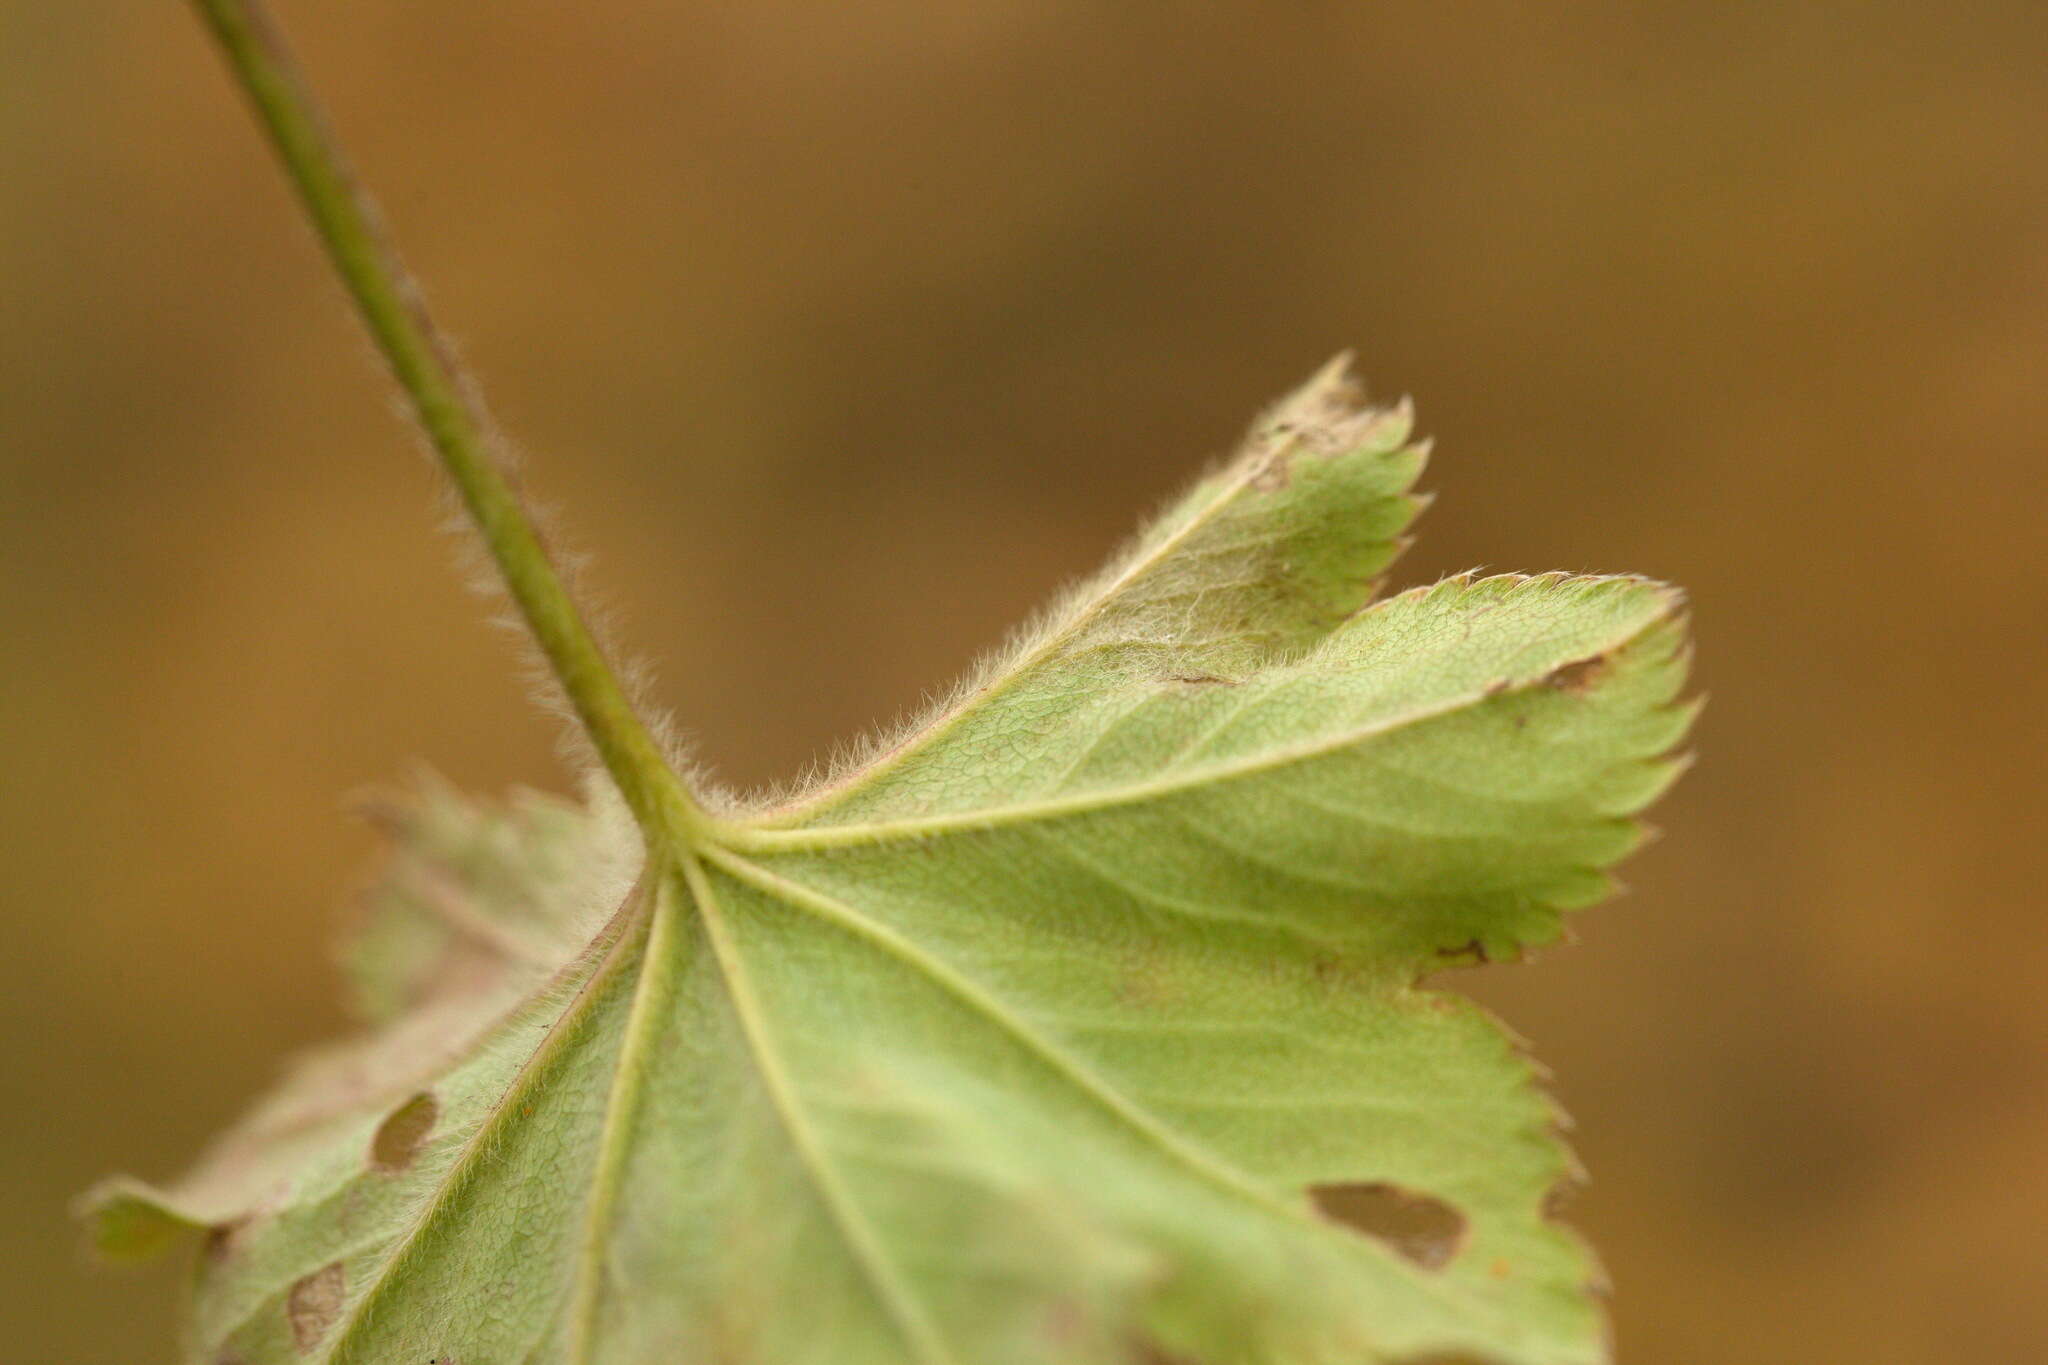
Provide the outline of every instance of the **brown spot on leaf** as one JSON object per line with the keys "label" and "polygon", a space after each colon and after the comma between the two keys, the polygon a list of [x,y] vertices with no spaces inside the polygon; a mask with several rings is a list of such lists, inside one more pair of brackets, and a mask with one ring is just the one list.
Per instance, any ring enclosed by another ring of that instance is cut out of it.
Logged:
{"label": "brown spot on leaf", "polygon": [[209,1264],[217,1265],[226,1263],[238,1252],[245,1238],[251,1219],[246,1216],[209,1227],[202,1244],[202,1255]]}
{"label": "brown spot on leaf", "polygon": [[1209,673],[1171,674],[1171,681],[1189,685],[1206,685],[1233,686],[1237,685],[1237,680]]}
{"label": "brown spot on leaf", "polygon": [[1555,689],[1574,695],[1583,695],[1599,682],[1609,668],[1610,659],[1602,655],[1564,665],[1552,671],[1545,679],[1546,684]]}
{"label": "brown spot on leaf", "polygon": [[1353,956],[1345,956],[1329,952],[1318,952],[1310,963],[1310,971],[1315,984],[1322,989],[1335,992],[1347,992],[1369,983],[1372,978],[1366,963]]}
{"label": "brown spot on leaf", "polygon": [[[1546,1192],[1541,1205],[1542,1216],[1549,1220],[1559,1220],[1584,1185],[1583,1177],[1570,1173],[1553,1183]],[[1554,1130],[1563,1126],[1553,1125]]]}
{"label": "brown spot on leaf", "polygon": [[297,1350],[302,1354],[310,1354],[339,1318],[345,1301],[346,1289],[345,1271],[341,1261],[335,1261],[302,1278],[292,1285],[287,1297],[286,1312]]}
{"label": "brown spot on leaf", "polygon": [[[1250,480],[1252,487],[1260,492],[1271,492],[1286,488],[1291,480],[1291,459],[1277,452],[1268,458]],[[1281,434],[1281,429],[1276,428],[1276,435]]]}
{"label": "brown spot on leaf", "polygon": [[1308,1192],[1321,1216],[1378,1240],[1412,1263],[1429,1270],[1440,1270],[1456,1256],[1466,1231],[1466,1219],[1456,1208],[1441,1199],[1386,1182],[1317,1185]]}
{"label": "brown spot on leaf", "polygon": [[1044,1336],[1058,1354],[1072,1354],[1083,1339],[1087,1325],[1087,1316],[1082,1306],[1072,1299],[1063,1297],[1053,1300],[1045,1311],[1043,1320]]}
{"label": "brown spot on leaf", "polygon": [[420,1092],[394,1111],[378,1126],[371,1145],[371,1164],[376,1170],[387,1173],[400,1173],[412,1165],[439,1120],[438,1102],[430,1092]]}

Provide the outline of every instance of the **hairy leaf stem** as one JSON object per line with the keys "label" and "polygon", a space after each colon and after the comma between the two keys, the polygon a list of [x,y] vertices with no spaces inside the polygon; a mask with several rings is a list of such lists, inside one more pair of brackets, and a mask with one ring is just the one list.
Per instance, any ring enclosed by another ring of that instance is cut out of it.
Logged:
{"label": "hairy leaf stem", "polygon": [[634,708],[549,556],[538,530],[496,453],[495,439],[476,392],[424,308],[417,288],[381,229],[373,206],[360,189],[281,33],[259,0],[193,0],[253,107],[350,295],[474,522],[511,596],[589,738],[651,844],[702,831],[709,822]]}

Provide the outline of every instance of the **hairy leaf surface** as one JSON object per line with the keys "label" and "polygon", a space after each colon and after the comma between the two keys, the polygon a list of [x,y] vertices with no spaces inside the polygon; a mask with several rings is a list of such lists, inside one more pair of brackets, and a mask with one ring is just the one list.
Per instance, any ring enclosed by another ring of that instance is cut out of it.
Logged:
{"label": "hairy leaf surface", "polygon": [[1506,958],[1558,937],[1561,914],[1605,893],[1607,868],[1640,839],[1633,817],[1676,774],[1685,652],[1677,593],[1638,578],[1466,577],[1371,602],[1419,502],[1406,412],[1361,411],[1335,366],[1260,423],[1243,451],[931,715],[790,799],[739,811],[645,859],[608,805],[480,808],[435,787],[391,817],[397,848],[350,958],[371,1033],[308,1062],[185,1180],[166,1190],[112,1182],[93,1206],[103,1246],[139,1255],[185,1227],[206,1230],[189,1352],[199,1362],[717,1362],[721,1365],[1319,1365],[1459,1359],[1549,1365],[1605,1358],[1590,1257],[1547,1210],[1576,1172],[1518,1045],[1476,1007],[1417,983],[1443,966]]}

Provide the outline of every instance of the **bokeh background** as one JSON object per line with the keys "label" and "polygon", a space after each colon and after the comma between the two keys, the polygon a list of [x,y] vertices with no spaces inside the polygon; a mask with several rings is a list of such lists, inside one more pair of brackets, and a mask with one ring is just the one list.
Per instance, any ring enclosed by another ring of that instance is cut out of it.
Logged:
{"label": "bokeh background", "polygon": [[[1701,763],[1658,814],[1668,836],[1629,867],[1634,895],[1583,916],[1578,947],[1469,979],[1554,1065],[1595,1181],[1573,1210],[1610,1263],[1621,1355],[1632,1362],[2021,1361],[2048,1353],[2048,942],[2042,895],[2048,762],[2048,12],[2036,0],[1684,5],[880,0],[879,4],[298,0],[280,6],[432,296],[594,567],[590,578],[710,762],[740,784],[775,779],[945,680],[1237,434],[1258,408],[1345,346],[1381,395],[1414,394],[1439,452],[1409,582],[1470,566],[1648,571],[1693,591],[1701,646]],[[11,1360],[166,1362],[176,1271],[105,1272],[84,1257],[65,1203],[104,1171],[169,1176],[299,1047],[338,1030],[329,933],[373,843],[343,802],[422,758],[469,787],[566,786],[554,741],[436,535],[435,489],[248,120],[182,5],[0,3],[0,793],[7,964],[0,1004],[0,1314]]]}

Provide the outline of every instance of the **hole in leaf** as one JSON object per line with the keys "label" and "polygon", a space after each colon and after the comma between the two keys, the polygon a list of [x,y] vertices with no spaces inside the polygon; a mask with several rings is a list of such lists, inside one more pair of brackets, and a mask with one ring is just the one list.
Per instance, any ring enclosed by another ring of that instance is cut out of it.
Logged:
{"label": "hole in leaf", "polygon": [[1584,695],[1598,684],[1611,666],[1611,658],[1601,655],[1567,664],[1552,671],[1544,680],[1549,686],[1573,695]]}
{"label": "hole in leaf", "polygon": [[344,1267],[340,1261],[335,1261],[295,1282],[287,1295],[286,1310],[296,1348],[302,1354],[310,1354],[339,1317],[344,1303],[346,1286]]}
{"label": "hole in leaf", "polygon": [[431,1093],[421,1092],[391,1113],[378,1127],[371,1143],[371,1164],[379,1171],[394,1173],[407,1169],[417,1157],[438,1120],[438,1103]]}
{"label": "hole in leaf", "polygon": [[1318,1185],[1310,1188],[1310,1197],[1321,1216],[1378,1240],[1414,1264],[1430,1270],[1440,1270],[1457,1255],[1466,1227],[1466,1219],[1457,1209],[1443,1201],[1387,1182]]}

